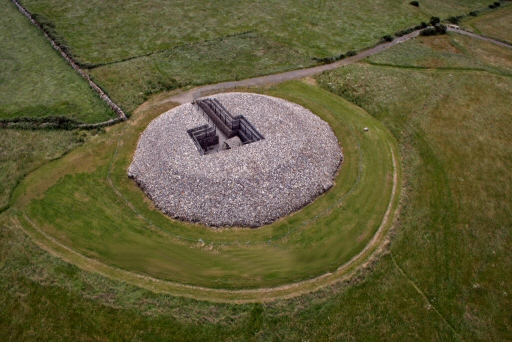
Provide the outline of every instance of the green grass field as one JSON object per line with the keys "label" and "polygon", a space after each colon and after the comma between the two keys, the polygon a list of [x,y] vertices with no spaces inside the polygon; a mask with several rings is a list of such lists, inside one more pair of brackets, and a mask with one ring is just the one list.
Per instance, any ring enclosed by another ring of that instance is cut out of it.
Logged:
{"label": "green grass field", "polygon": [[512,20],[512,6],[509,4],[504,4],[507,5],[494,10],[481,16],[468,18],[461,23],[462,27],[472,29],[475,33],[500,40],[507,43],[512,44],[512,34],[510,28],[510,24]]}
{"label": "green grass field", "polygon": [[[467,101],[474,96],[467,75],[451,76],[449,72],[382,67],[362,64],[319,77],[320,84],[349,82],[357,76],[366,80],[365,106],[372,114],[385,122],[398,139],[402,156],[405,188],[399,226],[394,229],[390,252],[363,269],[355,278],[297,298],[260,304],[215,304],[155,293],[84,271],[42,251],[4,213],[0,241],[0,284],[2,292],[0,329],[8,333],[11,340],[34,340],[40,337],[89,340],[93,335],[109,339],[142,340],[189,340],[208,341],[213,339],[257,341],[394,340],[509,340],[511,336],[508,310],[511,306],[509,276],[504,270],[510,268],[510,221],[510,203],[505,194],[510,192],[502,174],[510,169],[501,163],[511,160],[509,144],[500,142],[508,135],[489,133],[496,129],[510,127],[510,118],[506,108],[487,105],[504,101],[497,89],[510,79],[484,73],[477,81],[479,100]],[[483,158],[471,152],[483,149],[496,151],[484,165],[477,161]],[[468,103],[468,107],[454,111],[454,106],[462,101]],[[465,119],[450,119],[454,112]],[[448,77],[453,83],[439,87]],[[483,137],[475,139],[474,131]],[[487,199],[482,208],[482,195]]]}
{"label": "green grass field", "polygon": [[[265,288],[294,283],[334,271],[355,255],[368,243],[379,227],[389,204],[394,181],[394,164],[391,152],[395,144],[387,131],[368,115],[356,107],[329,94],[301,83],[292,83],[267,92],[305,105],[331,124],[344,150],[344,162],[334,188],[302,211],[261,229],[214,229],[172,221],[149,205],[145,195],[126,174],[140,134],[153,117],[145,116],[134,117],[134,123],[117,126],[110,133],[90,142],[61,160],[51,164],[30,175],[20,186],[13,204],[25,229],[40,228],[61,243],[86,256],[119,268],[183,284],[188,284],[210,288],[235,289]],[[106,177],[117,146],[115,137],[122,133],[110,176],[113,183],[130,205],[111,188]],[[370,127],[370,133],[363,132],[362,127]]]}
{"label": "green grass field", "polygon": [[25,0],[21,2],[32,12],[44,15],[55,25],[56,29],[66,40],[79,60],[93,64],[110,62],[174,47],[183,43],[197,42],[247,30],[254,30],[263,35],[312,56],[327,56],[353,49],[359,49],[373,44],[383,36],[417,24],[433,15],[442,17],[465,14],[472,10],[486,7],[488,3],[482,0],[459,1],[423,0],[419,8],[409,5],[408,1],[387,0],[378,2],[369,0],[351,1],[327,1],[307,2],[295,0],[281,1],[243,1],[227,0],[220,2],[179,0],[175,1],[153,0],[144,2],[126,1],[93,2],[54,0],[37,1]]}
{"label": "green grass field", "polygon": [[[360,106],[378,121],[369,118],[367,122],[385,126],[396,140],[401,160],[402,190],[398,218],[389,235],[390,242],[383,254],[356,270],[352,277],[293,298],[253,304],[223,304],[186,298],[147,290],[117,277],[98,275],[95,263],[81,264],[79,258],[49,242],[27,222],[27,216],[58,240],[69,245],[84,238],[101,243],[101,236],[115,240],[115,246],[131,246],[125,253],[136,255],[138,246],[127,238],[138,237],[146,247],[151,234],[164,239],[171,233],[145,229],[121,199],[112,195],[110,186],[105,180],[116,146],[120,146],[113,164],[111,179],[118,190],[139,210],[152,219],[160,216],[124,176],[137,131],[165,108],[139,109],[128,122],[107,129],[107,133],[88,137],[85,145],[31,173],[17,189],[13,207],[0,215],[0,335],[7,341],[103,340],[182,341],[462,341],[512,341],[511,294],[512,203],[511,198],[512,145],[510,140],[512,99],[511,50],[474,39],[451,34],[443,37],[419,38],[397,46],[368,60],[324,74],[316,78],[319,86]],[[4,131],[0,132],[0,163],[31,153],[40,160],[57,157],[73,145],[73,133]],[[359,109],[315,88],[295,83],[253,90],[282,96],[306,105],[329,119],[331,107],[335,113],[365,113]],[[104,260],[121,251],[83,243],[76,246],[85,254]],[[438,11],[457,5],[447,2],[422,2],[420,8],[436,5]],[[176,251],[198,253],[201,247],[185,242]],[[48,150],[32,151],[33,141],[45,139]],[[16,170],[18,179],[35,167],[35,163]],[[336,191],[331,191],[313,204],[322,207]],[[119,224],[90,230],[95,223],[109,221]],[[138,230],[125,235],[124,230],[133,223]],[[199,234],[201,227],[193,226],[186,233]],[[12,182],[0,182],[0,190],[4,191]],[[58,256],[43,250],[54,246]],[[236,265],[237,256],[225,265]],[[463,7],[473,2],[456,2]],[[108,208],[98,208],[96,200]],[[67,220],[83,229],[78,231]],[[298,215],[307,215],[309,207]],[[235,238],[244,232],[234,231]],[[374,158],[387,159],[375,153]],[[60,221],[54,214],[64,215]]]}
{"label": "green grass field", "polygon": [[241,35],[221,38],[208,41],[182,45],[166,51],[156,53],[149,56],[112,64],[92,69],[89,72],[96,82],[109,91],[110,96],[128,112],[131,113],[152,94],[180,87],[216,83],[224,81],[242,79],[281,72],[313,65],[312,59],[304,55],[286,45],[273,41],[256,33],[248,33]]}
{"label": "green grass field", "polygon": [[[375,44],[384,36],[426,21],[433,15],[444,17],[466,14],[471,10],[487,7],[483,0],[455,1],[424,0],[419,8],[412,6],[406,1],[382,1],[377,3],[367,0],[356,3],[347,0],[311,2],[292,0],[283,2],[269,1],[248,1],[244,2],[229,0],[221,2],[197,1],[172,1],[155,0],[143,2],[111,1],[107,3],[53,0],[39,1],[25,0],[21,2],[32,13],[43,19],[68,47],[76,60],[84,64],[98,67],[88,71],[94,79],[129,115],[152,94],[181,87],[247,78],[311,66],[313,57],[329,57],[352,50],[359,50]],[[249,34],[236,35],[251,30]]]}
{"label": "green grass field", "polygon": [[3,14],[0,18],[0,34],[3,38],[0,42],[0,119],[9,119],[19,117],[65,116],[80,121],[90,123],[105,121],[116,116],[110,109],[89,87],[88,83],[81,78],[62,58],[51,46],[42,34],[18,10],[9,0],[1,0],[0,5]]}
{"label": "green grass field", "polygon": [[[396,67],[360,64],[344,68],[317,78],[323,86],[358,104],[386,125],[400,141],[404,163],[407,205],[403,208],[400,228],[396,232],[391,251],[409,279],[415,283],[451,325],[467,339],[474,340],[485,339],[508,340],[511,336],[509,311],[512,306],[510,298],[510,275],[505,271],[512,266],[512,259],[508,251],[512,244],[510,187],[512,151],[507,132],[512,128],[510,109],[512,105],[512,79],[509,74],[497,75],[493,72],[469,70],[465,67],[446,70],[433,68],[424,70],[410,67],[410,52],[415,46],[420,51],[430,50],[435,40],[444,40],[443,45],[462,48],[470,55],[477,55],[473,63],[480,63],[490,57],[486,42],[455,36],[422,39],[396,47],[370,60],[396,61]],[[498,67],[510,70],[512,59],[510,49],[497,47],[487,67],[491,69]],[[445,56],[434,59],[442,64]],[[413,64],[422,64],[423,57]]]}

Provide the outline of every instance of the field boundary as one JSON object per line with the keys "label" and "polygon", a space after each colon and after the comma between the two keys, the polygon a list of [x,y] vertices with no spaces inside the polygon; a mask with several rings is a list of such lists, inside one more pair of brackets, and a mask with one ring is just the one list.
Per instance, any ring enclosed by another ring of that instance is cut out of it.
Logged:
{"label": "field boundary", "polygon": [[91,129],[110,126],[125,120],[117,118],[102,122],[89,124],[90,123],[84,123],[62,116],[48,116],[40,118],[28,117],[21,117],[9,119],[0,119],[0,129],[4,128],[23,129],[28,129],[32,130],[37,129],[61,129],[65,130],[80,129]]}
{"label": "field boundary", "polygon": [[22,14],[26,16],[32,23],[33,25],[37,27],[50,42],[52,46],[72,67],[76,71],[88,82],[90,86],[100,97],[104,101],[105,101],[118,117],[118,119],[114,119],[96,124],[84,124],[78,126],[85,128],[89,128],[100,127],[106,125],[113,124],[120,121],[126,121],[127,117],[122,109],[91,79],[89,75],[84,72],[73,60],[48,34],[37,22],[27,10],[16,0],[12,0]]}
{"label": "field boundary", "polygon": [[258,34],[255,30],[248,30],[246,31],[236,32],[213,38],[185,44],[178,44],[169,48],[154,51],[144,54],[132,56],[125,58],[103,63],[92,64],[82,65],[86,69],[91,70],[96,68],[118,64],[140,58],[149,57],[155,54],[167,52],[174,50],[181,47],[190,46],[196,44],[205,42],[220,41],[226,38],[241,36],[253,33]]}

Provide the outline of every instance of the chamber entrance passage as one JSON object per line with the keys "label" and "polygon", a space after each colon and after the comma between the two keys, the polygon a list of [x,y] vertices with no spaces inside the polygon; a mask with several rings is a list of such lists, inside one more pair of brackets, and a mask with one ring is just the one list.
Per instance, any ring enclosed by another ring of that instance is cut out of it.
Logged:
{"label": "chamber entrance passage", "polygon": [[195,100],[192,104],[207,121],[208,124],[193,128],[187,131],[202,155],[213,153],[238,147],[264,139],[264,138],[248,120],[242,115],[233,116],[217,99],[208,99]]}

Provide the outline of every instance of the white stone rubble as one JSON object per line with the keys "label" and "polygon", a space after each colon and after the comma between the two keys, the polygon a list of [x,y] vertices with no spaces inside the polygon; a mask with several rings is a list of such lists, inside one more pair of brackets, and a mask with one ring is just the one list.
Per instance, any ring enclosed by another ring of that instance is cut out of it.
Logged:
{"label": "white stone rubble", "polygon": [[335,136],[328,124],[308,110],[298,105],[278,98],[248,93],[225,93],[209,96],[218,99],[233,116],[242,115],[264,136],[263,140],[234,149],[206,155],[200,154],[186,130],[208,123],[191,104],[185,104],[168,111],[152,121],[141,135],[128,175],[134,179],[161,211],[174,218],[216,226],[244,226],[257,227],[274,221],[305,206],[332,186],[334,177],[342,160],[342,153]]}

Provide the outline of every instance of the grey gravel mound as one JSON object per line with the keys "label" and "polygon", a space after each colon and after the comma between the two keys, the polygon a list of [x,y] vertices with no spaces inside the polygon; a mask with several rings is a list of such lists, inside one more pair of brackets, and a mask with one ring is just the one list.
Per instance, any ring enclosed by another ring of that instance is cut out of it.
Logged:
{"label": "grey gravel mound", "polygon": [[168,111],[152,121],[141,135],[128,175],[134,179],[161,211],[174,218],[216,226],[246,226],[255,227],[270,223],[306,205],[332,186],[334,176],[342,160],[342,153],[335,136],[328,124],[308,110],[298,105],[278,98],[248,93],[225,93],[208,97],[218,99],[233,116],[242,115],[264,136],[263,140],[233,149],[201,156],[187,130],[206,124],[206,120],[192,104],[185,104]]}

